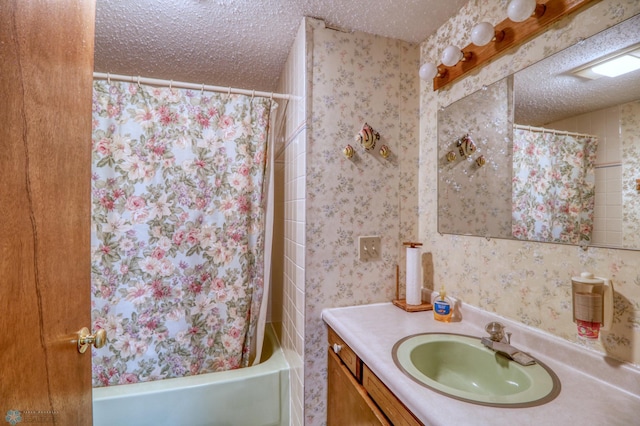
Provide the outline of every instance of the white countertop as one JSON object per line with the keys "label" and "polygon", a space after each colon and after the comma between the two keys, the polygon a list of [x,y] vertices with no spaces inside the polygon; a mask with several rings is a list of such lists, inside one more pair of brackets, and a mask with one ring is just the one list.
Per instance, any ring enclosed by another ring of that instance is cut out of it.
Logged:
{"label": "white countertop", "polygon": [[[565,424],[585,426],[620,425],[640,425],[640,370],[629,364],[619,362],[588,349],[509,320],[469,306],[462,306],[462,322],[444,323],[433,320],[433,311],[408,313],[390,303],[324,309],[321,317],[337,333],[404,404],[426,425],[556,425]],[[526,408],[498,408],[479,405],[457,400],[435,392],[417,383],[402,372],[395,364],[392,357],[392,348],[397,341],[409,335],[427,332],[443,332],[465,334],[481,337],[486,335],[483,325],[494,320],[501,321],[512,334],[511,341],[512,345],[534,356],[553,370],[561,381],[561,393],[553,401],[539,406]]]}

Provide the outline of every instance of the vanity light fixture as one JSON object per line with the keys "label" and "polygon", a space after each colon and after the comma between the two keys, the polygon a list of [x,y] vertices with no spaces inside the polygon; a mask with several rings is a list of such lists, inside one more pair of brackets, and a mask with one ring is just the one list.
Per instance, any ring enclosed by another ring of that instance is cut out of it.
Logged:
{"label": "vanity light fixture", "polygon": [[463,61],[469,60],[472,55],[471,52],[463,52],[460,48],[456,46],[451,45],[443,50],[441,61],[442,60],[443,65],[450,67],[455,66],[458,62]]}
{"label": "vanity light fixture", "polygon": [[487,22],[481,22],[473,27],[471,33],[471,42],[477,46],[484,46],[488,44],[492,41],[499,42],[503,40],[505,35],[504,30],[496,31],[494,27],[491,23]]}
{"label": "vanity light fixture", "polygon": [[640,69],[640,42],[622,50],[598,59],[570,72],[575,75],[589,79],[597,79],[603,76],[610,77],[615,77]]}
{"label": "vanity light fixture", "polygon": [[451,45],[443,52],[442,65],[423,65],[420,69],[420,77],[424,80],[433,80],[433,90],[437,90],[455,81],[476,68],[502,55],[512,48],[517,47],[526,42],[543,31],[552,24],[600,0],[511,0],[507,8],[507,18],[493,27],[488,23],[482,23],[475,26],[472,30],[472,43],[462,49]]}
{"label": "vanity light fixture", "polygon": [[547,7],[543,4],[537,4],[536,0],[511,0],[507,9],[507,15],[510,20],[514,22],[523,22],[534,15],[539,18],[544,15]]}
{"label": "vanity light fixture", "polygon": [[430,62],[427,62],[420,67],[419,71],[419,75],[422,80],[426,81],[430,81],[437,77],[445,77],[447,70],[443,67],[439,67],[434,64]]}

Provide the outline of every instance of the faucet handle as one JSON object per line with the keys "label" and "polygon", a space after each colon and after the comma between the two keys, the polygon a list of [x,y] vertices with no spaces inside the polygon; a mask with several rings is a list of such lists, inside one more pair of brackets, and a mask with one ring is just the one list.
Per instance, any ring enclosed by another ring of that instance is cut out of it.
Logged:
{"label": "faucet handle", "polygon": [[503,332],[504,328],[505,328],[504,325],[499,322],[494,321],[489,323],[485,326],[485,330],[489,333],[496,333]]}
{"label": "faucet handle", "polygon": [[493,321],[489,323],[485,326],[485,330],[489,333],[491,340],[499,342],[504,338],[504,325],[498,322]]}

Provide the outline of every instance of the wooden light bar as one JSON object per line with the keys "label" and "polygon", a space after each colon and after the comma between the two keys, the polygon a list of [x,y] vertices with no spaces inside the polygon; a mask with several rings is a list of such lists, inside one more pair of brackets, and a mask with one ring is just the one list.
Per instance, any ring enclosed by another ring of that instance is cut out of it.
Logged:
{"label": "wooden light bar", "polygon": [[578,11],[591,4],[595,4],[601,0],[538,0],[539,5],[545,5],[545,12],[539,17],[535,15],[522,22],[514,22],[507,18],[495,26],[495,32],[504,31],[504,38],[499,41],[493,41],[484,46],[468,45],[462,50],[466,60],[458,62],[455,66],[448,67],[442,64],[437,65],[439,70],[447,70],[433,79],[434,91],[439,89],[457,80],[474,69],[499,57],[510,49],[524,43],[543,31],[557,21]]}

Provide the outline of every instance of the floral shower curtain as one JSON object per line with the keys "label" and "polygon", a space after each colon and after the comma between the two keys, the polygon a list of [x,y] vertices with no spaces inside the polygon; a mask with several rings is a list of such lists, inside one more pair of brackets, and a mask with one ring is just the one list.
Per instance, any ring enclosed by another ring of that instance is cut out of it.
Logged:
{"label": "floral shower curtain", "polygon": [[593,228],[593,216],[595,193],[595,175],[594,170],[597,145],[597,140],[595,136],[560,133],[551,130],[541,129],[533,130],[518,126],[514,130],[512,231],[515,238],[538,241],[579,244],[590,241]]}
{"label": "floral shower curtain", "polygon": [[93,383],[96,387],[178,377],[247,366],[249,362],[250,342],[254,340],[264,289],[266,159],[268,126],[272,103],[269,99],[189,90],[153,87],[131,83],[95,81],[93,104],[92,225],[92,313],[94,327],[107,330],[107,346],[93,352]]}

